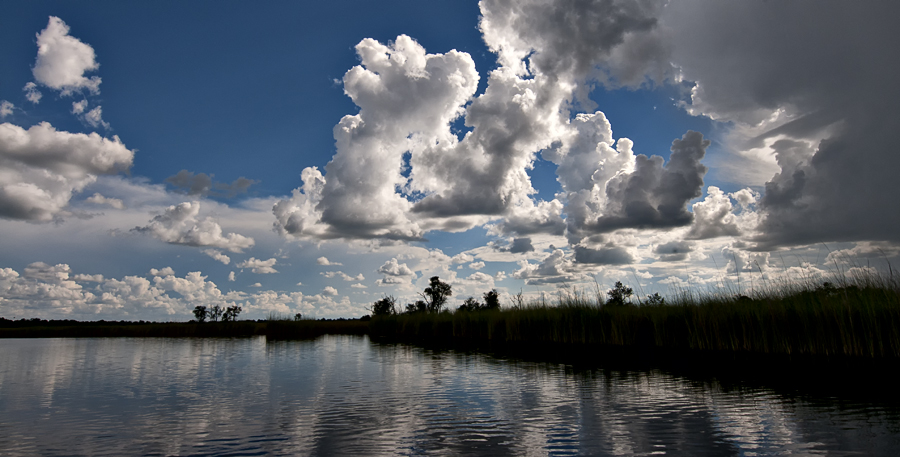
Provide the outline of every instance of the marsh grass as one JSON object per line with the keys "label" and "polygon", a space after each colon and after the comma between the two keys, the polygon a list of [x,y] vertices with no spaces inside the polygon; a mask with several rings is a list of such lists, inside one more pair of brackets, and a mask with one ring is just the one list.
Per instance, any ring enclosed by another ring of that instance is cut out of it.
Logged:
{"label": "marsh grass", "polygon": [[626,306],[606,306],[599,288],[591,293],[570,290],[559,293],[554,303],[547,303],[546,299],[517,305],[500,311],[468,313],[410,314],[379,317],[372,320],[370,333],[375,337],[450,343],[457,341],[477,341],[502,343],[565,344],[676,350],[819,356],[845,356],[871,358],[900,358],[900,283],[892,270],[888,276],[867,273],[843,274],[832,277],[830,281],[816,282],[822,278],[810,278],[806,281],[758,284],[749,292],[724,281],[715,288],[702,293],[686,289],[676,290],[665,305],[634,304]]}

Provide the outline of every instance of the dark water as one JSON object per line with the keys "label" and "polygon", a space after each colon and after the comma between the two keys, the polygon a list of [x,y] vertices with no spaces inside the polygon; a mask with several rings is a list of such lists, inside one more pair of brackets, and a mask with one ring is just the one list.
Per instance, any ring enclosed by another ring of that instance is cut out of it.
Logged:
{"label": "dark water", "polygon": [[580,369],[554,364],[499,359],[487,355],[431,351],[411,346],[372,344],[366,337],[328,336],[312,341],[268,341],[264,339],[64,339],[0,340],[0,455],[549,455],[900,455],[900,413],[896,407],[876,403],[786,396],[764,388],[729,389],[656,371],[626,372]]}

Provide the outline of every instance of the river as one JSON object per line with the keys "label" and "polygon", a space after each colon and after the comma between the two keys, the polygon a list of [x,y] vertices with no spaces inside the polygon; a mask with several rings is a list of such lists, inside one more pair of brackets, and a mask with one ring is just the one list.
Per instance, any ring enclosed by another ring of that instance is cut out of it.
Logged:
{"label": "river", "polygon": [[890,404],[788,395],[765,388],[733,388],[655,370],[621,371],[496,357],[486,354],[431,350],[408,345],[372,343],[367,337],[329,336],[307,341],[267,341],[264,337],[227,339],[201,338],[122,338],[0,339],[0,456],[136,455],[655,455],[895,455],[900,446],[900,409]]}

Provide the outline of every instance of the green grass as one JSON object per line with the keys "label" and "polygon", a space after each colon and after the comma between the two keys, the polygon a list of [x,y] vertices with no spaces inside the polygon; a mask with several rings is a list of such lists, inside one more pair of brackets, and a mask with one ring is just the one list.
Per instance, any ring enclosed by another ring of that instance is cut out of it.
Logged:
{"label": "green grass", "polygon": [[766,354],[863,357],[868,358],[900,357],[900,285],[892,276],[887,278],[862,277],[845,279],[828,286],[805,284],[783,284],[776,288],[759,289],[747,297],[727,290],[704,294],[680,290],[669,304],[653,306],[604,306],[599,295],[593,300],[585,294],[570,293],[560,295],[554,305],[540,302],[492,312],[419,314],[380,316],[372,320],[370,333],[377,338],[445,343],[464,342],[597,345],[622,347],[735,352]]}

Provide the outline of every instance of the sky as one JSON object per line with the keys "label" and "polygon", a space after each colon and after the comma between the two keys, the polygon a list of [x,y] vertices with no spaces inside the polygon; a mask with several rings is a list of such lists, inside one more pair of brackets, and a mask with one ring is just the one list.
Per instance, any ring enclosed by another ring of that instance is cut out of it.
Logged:
{"label": "sky", "polygon": [[593,297],[622,280],[640,295],[723,291],[751,293],[784,283],[890,270],[900,263],[900,213],[894,185],[899,166],[900,31],[892,24],[900,9],[896,2],[791,1],[765,2],[562,0],[441,1],[227,2],[94,2],[28,1],[5,5],[0,27],[0,316],[7,318],[185,321],[197,305],[241,306],[246,319],[295,314],[317,318],[360,317],[384,295],[410,304],[436,275],[453,287],[449,308],[496,288],[505,306],[519,293],[528,300],[581,291]]}

